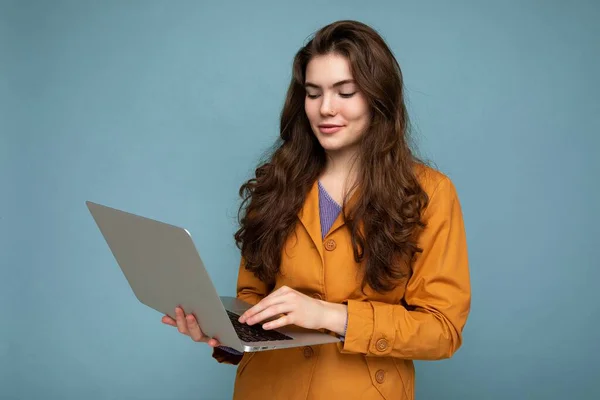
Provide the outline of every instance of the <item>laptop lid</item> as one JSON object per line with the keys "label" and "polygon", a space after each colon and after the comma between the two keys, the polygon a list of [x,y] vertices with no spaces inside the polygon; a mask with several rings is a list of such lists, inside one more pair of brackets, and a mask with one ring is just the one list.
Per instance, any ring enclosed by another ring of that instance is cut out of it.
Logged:
{"label": "laptop lid", "polygon": [[161,313],[172,317],[177,306],[182,306],[186,313],[194,313],[204,333],[209,336],[216,338],[224,345],[241,351],[243,347],[228,317],[223,304],[206,270],[189,232],[185,229],[92,202],[86,201],[87,206],[118,264],[139,301]]}

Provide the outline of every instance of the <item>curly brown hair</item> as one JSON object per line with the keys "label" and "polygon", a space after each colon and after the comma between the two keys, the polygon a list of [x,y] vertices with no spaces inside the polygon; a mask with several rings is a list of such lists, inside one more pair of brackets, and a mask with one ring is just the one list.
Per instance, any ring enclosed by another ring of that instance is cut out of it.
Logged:
{"label": "curly brown hair", "polygon": [[362,290],[367,284],[376,291],[383,292],[391,290],[398,281],[409,274],[411,261],[416,253],[422,251],[417,244],[418,231],[424,226],[420,216],[429,199],[417,180],[415,166],[422,162],[414,154],[409,145],[408,134],[408,117],[404,99],[402,73],[399,64],[381,36],[371,27],[356,21],[339,21],[321,28],[308,43],[296,53],[293,64],[293,74],[280,119],[280,137],[269,160],[256,169],[254,178],[250,179],[241,186],[239,193],[243,200],[238,213],[240,228],[235,234],[236,243],[242,254],[246,268],[267,284],[273,285],[279,270],[283,245],[298,223],[298,216],[308,192],[325,167],[326,154],[311,129],[304,107],[306,93],[304,84],[307,64],[314,56],[332,54],[344,56],[348,60],[357,85],[368,101],[372,115],[370,125],[359,143],[357,179],[349,193],[357,189],[358,199],[349,210],[347,193],[343,203],[343,217],[350,230],[355,259],[364,269]]}

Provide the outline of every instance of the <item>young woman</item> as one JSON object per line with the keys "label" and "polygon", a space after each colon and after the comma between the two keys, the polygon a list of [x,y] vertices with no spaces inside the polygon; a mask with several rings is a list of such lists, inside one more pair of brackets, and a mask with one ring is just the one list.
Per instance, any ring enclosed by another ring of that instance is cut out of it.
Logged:
{"label": "young woman", "polygon": [[451,179],[420,161],[412,153],[407,140],[408,121],[400,67],[384,40],[371,28],[356,21],[340,21],[323,27],[294,58],[293,75],[281,117],[280,142],[269,161],[257,169],[256,176],[242,186],[241,226],[235,237],[242,254],[236,296],[254,306],[240,317],[240,322],[272,329],[291,324],[339,335],[343,340],[338,344],[239,354],[221,347],[216,340],[204,336],[193,315],[186,315],[178,308],[175,320],[164,316],[163,321],[195,340],[213,345],[216,361],[238,365],[234,393],[235,399],[413,399],[415,378],[412,359],[431,360],[451,357],[461,345],[463,331],[470,308],[470,285],[466,240],[460,204]]}

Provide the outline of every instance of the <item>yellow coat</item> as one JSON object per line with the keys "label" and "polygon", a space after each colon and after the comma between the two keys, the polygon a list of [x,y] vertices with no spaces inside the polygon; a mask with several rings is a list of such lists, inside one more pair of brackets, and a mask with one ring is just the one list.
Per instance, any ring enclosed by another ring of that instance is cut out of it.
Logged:
{"label": "yellow coat", "polygon": [[[313,186],[299,215],[299,223],[282,251],[281,270],[273,290],[285,285],[328,302],[348,304],[348,323],[345,341],[341,343],[243,354],[241,359],[216,349],[212,355],[221,363],[238,363],[233,399],[303,399],[413,399],[415,379],[413,360],[433,360],[451,357],[462,344],[462,333],[470,308],[470,283],[466,240],[461,209],[454,185],[448,177],[428,167],[420,167],[417,171],[420,182],[431,200],[423,215],[426,226],[419,239],[419,247],[424,250],[415,260],[410,278],[402,285],[385,294],[376,293],[368,286],[361,292],[361,279],[353,255],[349,232],[340,214],[325,238],[321,239],[317,182]],[[254,305],[269,293],[266,285],[244,269],[241,262],[237,286],[237,297]]]}

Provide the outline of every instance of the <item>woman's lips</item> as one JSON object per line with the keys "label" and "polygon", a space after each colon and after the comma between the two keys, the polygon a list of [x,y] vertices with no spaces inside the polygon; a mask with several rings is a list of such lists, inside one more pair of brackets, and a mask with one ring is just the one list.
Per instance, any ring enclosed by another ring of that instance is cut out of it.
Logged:
{"label": "woman's lips", "polygon": [[335,125],[330,125],[324,124],[326,125],[319,125],[319,131],[324,134],[332,134],[337,132],[343,128],[343,126]]}

